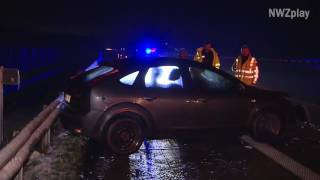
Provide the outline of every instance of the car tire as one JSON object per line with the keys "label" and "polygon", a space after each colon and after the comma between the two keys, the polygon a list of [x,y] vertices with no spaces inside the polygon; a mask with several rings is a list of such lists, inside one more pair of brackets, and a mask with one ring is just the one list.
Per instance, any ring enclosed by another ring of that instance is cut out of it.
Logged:
{"label": "car tire", "polygon": [[285,127],[283,119],[276,113],[270,112],[261,112],[263,113],[259,113],[254,117],[252,125],[252,132],[254,139],[255,139],[262,142],[273,142],[280,139],[281,135],[283,134],[284,128]]}
{"label": "car tire", "polygon": [[118,118],[113,121],[107,129],[106,133],[106,144],[107,146],[113,153],[122,155],[126,155],[131,154],[139,150],[140,147],[144,139],[143,127],[141,123],[138,121],[134,119],[126,117],[121,117],[123,118]]}

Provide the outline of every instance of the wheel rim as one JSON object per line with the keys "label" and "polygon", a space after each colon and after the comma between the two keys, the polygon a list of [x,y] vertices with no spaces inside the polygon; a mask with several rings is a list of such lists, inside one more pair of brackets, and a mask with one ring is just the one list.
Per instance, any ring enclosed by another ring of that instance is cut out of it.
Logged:
{"label": "wheel rim", "polygon": [[277,116],[273,114],[265,114],[259,117],[257,125],[257,130],[263,135],[274,136],[278,136],[281,132],[281,121],[278,116]]}
{"label": "wheel rim", "polygon": [[133,121],[134,120],[120,120],[122,121],[116,122],[110,126],[110,131],[108,132],[108,136],[107,138],[108,144],[111,148],[113,151],[121,153],[128,153],[136,151],[140,146],[142,141],[142,132],[141,128],[138,123]]}

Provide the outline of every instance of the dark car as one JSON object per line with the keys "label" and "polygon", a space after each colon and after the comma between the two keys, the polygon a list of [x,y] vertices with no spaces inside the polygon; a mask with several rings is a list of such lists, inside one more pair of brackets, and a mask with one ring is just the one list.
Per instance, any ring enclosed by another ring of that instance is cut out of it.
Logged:
{"label": "dark car", "polygon": [[130,154],[138,150],[145,138],[152,139],[160,137],[174,137],[180,131],[202,130],[207,129],[213,130],[219,128],[243,128],[250,131],[257,140],[264,140],[281,136],[288,122],[293,114],[293,106],[284,93],[263,90],[245,85],[235,78],[224,71],[205,66],[197,62],[172,58],[150,58],[148,59],[128,59],[124,61],[112,62],[72,77],[65,91],[65,101],[62,116],[64,126],[72,130],[76,130],[83,133],[93,139],[103,143],[112,151],[119,154]]}

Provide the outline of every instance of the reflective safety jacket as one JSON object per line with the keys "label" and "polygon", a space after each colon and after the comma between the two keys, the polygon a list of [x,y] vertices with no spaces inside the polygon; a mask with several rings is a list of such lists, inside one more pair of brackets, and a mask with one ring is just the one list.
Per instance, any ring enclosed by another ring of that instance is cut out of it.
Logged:
{"label": "reflective safety jacket", "polygon": [[235,61],[232,67],[232,71],[234,72],[236,78],[237,78],[248,85],[252,85],[256,84],[259,77],[259,70],[258,66],[257,61],[254,57],[250,56],[249,55],[248,60],[243,63],[243,61],[241,58],[241,56],[239,56]]}
{"label": "reflective safety jacket", "polygon": [[[212,48],[211,49],[211,50],[213,54],[212,66],[218,69],[220,68],[220,60],[217,52]],[[206,57],[202,54],[203,48],[203,47],[199,48],[198,48],[196,53],[194,57],[194,60],[201,63],[204,61],[202,60]]]}

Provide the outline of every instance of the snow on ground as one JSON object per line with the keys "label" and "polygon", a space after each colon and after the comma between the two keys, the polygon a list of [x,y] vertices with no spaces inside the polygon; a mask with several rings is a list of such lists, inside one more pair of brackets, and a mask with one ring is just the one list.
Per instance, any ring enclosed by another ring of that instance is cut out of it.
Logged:
{"label": "snow on ground", "polygon": [[64,130],[60,128],[53,137],[52,144],[49,148],[47,153],[41,154],[36,151],[33,153],[25,167],[24,171],[24,179],[32,180],[35,179],[44,179],[48,180],[63,179],[79,179],[79,169],[81,166],[82,159],[86,150],[87,139],[83,137],[71,134]]}

